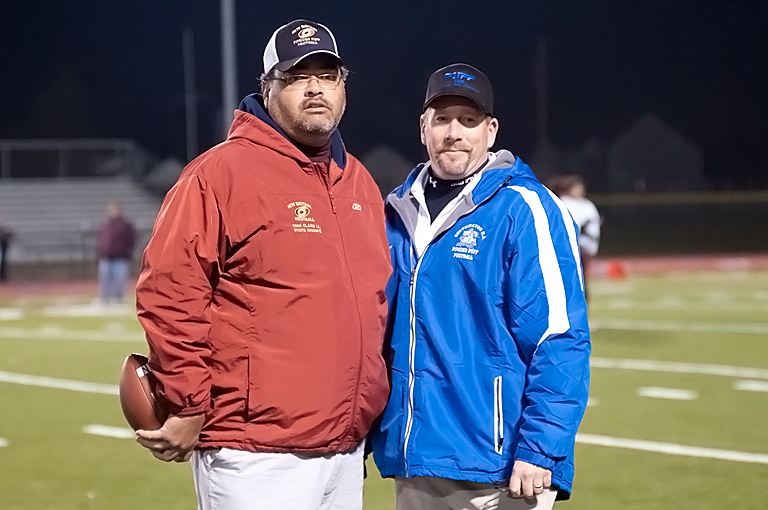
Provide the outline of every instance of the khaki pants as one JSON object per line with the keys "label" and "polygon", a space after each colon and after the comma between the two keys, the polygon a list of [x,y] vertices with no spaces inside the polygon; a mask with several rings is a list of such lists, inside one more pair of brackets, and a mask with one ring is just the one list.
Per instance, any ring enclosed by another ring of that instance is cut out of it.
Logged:
{"label": "khaki pants", "polygon": [[499,490],[490,484],[465,481],[459,481],[442,478],[430,477],[401,478],[397,477],[395,481],[396,497],[396,510],[551,510],[557,494],[557,490],[546,490],[534,500],[519,499],[511,498],[507,490]]}

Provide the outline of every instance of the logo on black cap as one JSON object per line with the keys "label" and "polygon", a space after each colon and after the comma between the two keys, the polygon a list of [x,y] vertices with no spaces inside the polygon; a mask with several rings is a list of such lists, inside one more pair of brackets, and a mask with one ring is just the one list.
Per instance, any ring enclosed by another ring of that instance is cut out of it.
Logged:
{"label": "logo on black cap", "polygon": [[484,73],[470,65],[459,63],[447,66],[436,71],[430,76],[424,108],[428,107],[433,100],[442,96],[458,96],[465,97],[473,101],[485,113],[492,115],[493,107],[493,94],[490,81]]}
{"label": "logo on black cap", "polygon": [[466,87],[473,90],[478,93],[481,93],[477,89],[468,83],[476,78],[470,74],[464,73],[460,71],[454,71],[450,73],[445,73],[445,80],[453,80],[453,83],[448,83],[443,86],[450,87]]}

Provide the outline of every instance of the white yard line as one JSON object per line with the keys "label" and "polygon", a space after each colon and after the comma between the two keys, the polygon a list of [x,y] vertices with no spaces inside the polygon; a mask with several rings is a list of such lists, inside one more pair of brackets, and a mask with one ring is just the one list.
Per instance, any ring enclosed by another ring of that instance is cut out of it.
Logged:
{"label": "white yard line", "polygon": [[128,332],[85,330],[69,330],[62,328],[51,326],[37,329],[0,327],[0,339],[25,340],[37,340],[41,339],[50,340],[75,341],[104,342],[143,342],[143,335],[139,332],[132,333]]}
{"label": "white yard line", "polygon": [[0,320],[16,320],[24,318],[24,310],[20,308],[0,308]]}
{"label": "white yard line", "polygon": [[594,296],[614,295],[621,294],[629,294],[635,291],[636,287],[634,283],[599,282],[595,282],[590,285],[590,293]]}
{"label": "white yard line", "polygon": [[126,333],[126,322],[111,321],[109,322],[105,322],[103,326],[103,331],[110,333]]}
{"label": "white yard line", "polygon": [[590,362],[592,368],[599,368],[661,372],[711,375],[768,380],[768,369],[738,367],[722,365],[659,361],[649,360],[627,359],[591,357]]}
{"label": "white yard line", "polygon": [[[722,283],[724,275],[722,271],[702,271],[694,273],[679,272],[673,275],[668,273],[665,279],[681,279],[685,282],[690,282],[691,279],[702,282]],[[727,278],[729,281],[738,280],[743,280],[758,281],[764,278],[764,272],[743,271],[733,270],[727,272]]]}
{"label": "white yard line", "polygon": [[747,391],[764,392],[768,392],[768,382],[761,381],[745,380],[741,380],[735,382],[734,388],[737,390]]}
{"label": "white yard line", "polygon": [[599,319],[590,321],[590,329],[653,331],[711,333],[748,334],[768,334],[768,323],[713,322],[680,321],[668,320],[616,319]]}
{"label": "white yard line", "polygon": [[637,392],[638,396],[652,398],[679,400],[694,400],[698,398],[698,392],[688,390],[671,388],[651,387],[640,387]]}
{"label": "white yard line", "polygon": [[679,296],[662,296],[654,304],[655,307],[664,309],[667,308],[682,308],[687,306],[686,301]]}
{"label": "white yard line", "polygon": [[126,304],[110,305],[105,305],[97,303],[89,303],[87,304],[77,304],[49,306],[42,309],[42,314],[47,317],[102,317],[125,316],[131,316],[135,314],[135,307]]}
{"label": "white yard line", "polygon": [[762,312],[768,310],[768,303],[755,300],[732,301],[715,303],[711,302],[695,301],[683,299],[677,300],[667,297],[662,297],[654,301],[620,298],[591,303],[589,308],[603,310],[630,309],[634,311],[654,312],[666,310],[673,307],[675,311],[682,309],[707,312],[726,312],[730,313],[739,312],[754,314],[756,312]]}
{"label": "white yard line", "polygon": [[629,439],[579,433],[576,437],[576,442],[582,444],[637,450],[673,455],[705,458],[759,464],[768,464],[768,455],[764,454],[716,449],[682,445],[678,444]]}
{"label": "white yard line", "polygon": [[136,437],[135,433],[129,428],[109,426],[96,424],[83,426],[83,432],[87,434],[108,437],[123,439],[132,439]]}
{"label": "white yard line", "polygon": [[118,385],[113,385],[87,382],[38,376],[0,371],[0,382],[48,388],[59,389],[81,392],[114,395],[118,395]]}
{"label": "white yard line", "polygon": [[729,302],[733,302],[734,300],[733,296],[729,292],[721,291],[709,291],[704,294],[705,299],[707,302],[720,305]]}
{"label": "white yard line", "polygon": [[[639,450],[676,455],[697,457],[753,463],[768,464],[768,455],[745,452],[722,450],[691,446],[611,437],[586,434],[577,434],[576,441],[582,444],[594,445]],[[118,395],[118,387],[114,385],[101,384],[5,372],[0,370],[0,382],[5,382],[26,385],[67,390],[90,393],[96,393],[114,395]],[[85,433],[118,438],[134,438],[133,432],[125,428],[96,425],[88,425],[83,428]],[[8,441],[0,438],[0,446],[7,446]],[[641,360],[617,360],[621,361],[643,361]],[[768,378],[767,372],[764,378]]]}
{"label": "white yard line", "polygon": [[[697,457],[751,463],[768,464],[768,455],[745,452],[680,445],[678,444],[629,439],[579,433],[576,437],[576,442],[582,444],[636,450],[675,455]],[[135,438],[135,434],[132,430],[127,428],[99,425],[86,425],[82,430],[88,434],[109,437],[131,439]]]}
{"label": "white yard line", "polygon": [[634,301],[629,299],[613,299],[608,303],[604,306],[611,310],[634,310],[636,307]]}

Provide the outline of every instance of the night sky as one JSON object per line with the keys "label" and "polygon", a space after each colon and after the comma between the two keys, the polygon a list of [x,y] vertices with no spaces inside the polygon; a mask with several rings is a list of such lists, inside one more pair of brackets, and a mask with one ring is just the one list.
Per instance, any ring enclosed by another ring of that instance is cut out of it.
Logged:
{"label": "night sky", "polygon": [[[507,1],[263,2],[237,1],[238,95],[251,93],[262,70],[262,51],[274,28],[302,16],[328,25],[336,35],[342,57],[353,73],[348,82],[348,110],[340,128],[351,153],[361,156],[379,144],[390,145],[415,163],[426,158],[416,130],[427,79],[433,69],[462,60],[483,69],[494,83],[500,134],[497,145],[530,160],[536,150],[534,74],[537,37],[546,37],[549,50],[549,137],[558,148],[577,149],[592,137],[608,144],[644,113],[653,112],[703,151],[706,177],[713,188],[768,188],[768,1],[729,1]],[[2,2],[0,9],[0,138],[51,137],[115,137],[135,139],[156,156],[185,158],[185,134],[182,32],[187,27],[195,32],[200,150],[219,142],[221,135],[221,75],[219,1],[143,0],[95,2],[42,0],[35,2]]]}

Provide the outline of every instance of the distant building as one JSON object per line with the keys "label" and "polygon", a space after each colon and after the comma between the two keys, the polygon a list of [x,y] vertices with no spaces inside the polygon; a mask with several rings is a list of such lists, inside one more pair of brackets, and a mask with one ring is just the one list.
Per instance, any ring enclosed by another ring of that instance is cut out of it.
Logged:
{"label": "distant building", "polygon": [[704,188],[703,169],[703,156],[700,149],[688,141],[680,134],[654,114],[648,113],[640,118],[637,122],[611,144],[607,156],[607,174],[611,191],[672,191],[697,190]]}
{"label": "distant building", "polygon": [[540,180],[545,183],[555,175],[567,175],[572,174],[579,175],[587,182],[590,192],[604,192],[610,190],[610,184],[606,180],[605,159],[606,149],[597,137],[589,137],[579,149],[567,149],[557,148],[550,142],[540,143],[531,159],[532,169]]}

